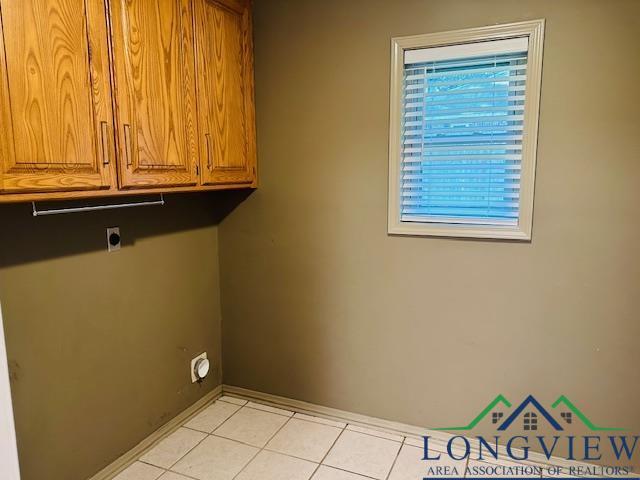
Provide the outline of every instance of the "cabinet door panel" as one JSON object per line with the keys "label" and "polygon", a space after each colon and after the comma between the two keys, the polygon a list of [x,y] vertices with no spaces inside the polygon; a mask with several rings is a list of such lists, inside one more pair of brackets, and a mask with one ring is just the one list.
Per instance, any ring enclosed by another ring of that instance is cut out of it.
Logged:
{"label": "cabinet door panel", "polygon": [[111,166],[113,157],[112,118],[105,7],[103,2],[98,0],[0,0],[2,16],[0,47],[4,55],[0,56],[0,108],[3,125],[3,134],[0,138],[0,189],[5,193],[57,191],[108,188],[115,179],[115,173]]}
{"label": "cabinet door panel", "polygon": [[253,48],[251,34],[251,16],[248,2],[236,0],[228,1],[196,0],[196,16],[197,86],[199,111],[199,143],[203,168],[202,183],[210,184],[252,183],[255,179],[255,125],[253,71]]}
{"label": "cabinet door panel", "polygon": [[122,187],[146,187],[196,185],[198,178],[195,139],[196,124],[192,8],[190,0],[114,0],[112,10],[113,38],[117,95],[118,132],[120,151],[120,178]]}

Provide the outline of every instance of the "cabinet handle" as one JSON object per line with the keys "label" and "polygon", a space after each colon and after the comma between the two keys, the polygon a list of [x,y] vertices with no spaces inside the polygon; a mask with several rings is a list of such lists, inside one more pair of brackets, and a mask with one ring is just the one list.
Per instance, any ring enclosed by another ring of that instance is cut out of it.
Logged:
{"label": "cabinet handle", "polygon": [[109,124],[104,120],[101,124],[101,134],[102,148],[103,164],[107,166],[110,162],[110,152],[109,129]]}
{"label": "cabinet handle", "polygon": [[129,124],[124,124],[124,135],[125,147],[126,163],[127,167],[131,167],[133,162],[132,155],[131,132],[130,133],[131,128]]}
{"label": "cabinet handle", "polygon": [[205,134],[206,143],[207,155],[207,167],[210,172],[212,169],[212,161],[211,140],[211,135],[207,133],[208,134]]}

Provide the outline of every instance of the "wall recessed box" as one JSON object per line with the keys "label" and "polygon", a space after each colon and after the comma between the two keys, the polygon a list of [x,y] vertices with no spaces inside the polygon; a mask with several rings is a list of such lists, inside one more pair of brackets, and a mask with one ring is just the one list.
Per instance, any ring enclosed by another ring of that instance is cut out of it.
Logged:
{"label": "wall recessed box", "polygon": [[[56,0],[49,9],[35,11],[38,2],[12,2],[11,8],[2,8],[0,40],[4,54],[0,60],[0,114],[4,132],[0,139],[0,202],[12,202],[171,192],[180,192],[253,187],[257,186],[251,14],[249,0],[176,0],[155,3],[145,0]],[[48,31],[59,37],[52,39]]]}

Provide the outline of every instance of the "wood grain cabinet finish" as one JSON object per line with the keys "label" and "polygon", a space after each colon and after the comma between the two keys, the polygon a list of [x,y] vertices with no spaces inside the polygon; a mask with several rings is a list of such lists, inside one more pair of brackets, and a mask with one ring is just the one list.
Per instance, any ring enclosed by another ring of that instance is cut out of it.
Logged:
{"label": "wood grain cabinet finish", "polygon": [[255,187],[257,183],[252,31],[250,0],[0,0],[0,162],[0,203],[24,201]]}
{"label": "wood grain cabinet finish", "polygon": [[112,0],[111,17],[113,40],[114,74],[116,93],[120,186],[124,188],[165,187],[195,185],[199,182],[196,140],[196,118],[193,34],[193,6],[191,0]]}
{"label": "wood grain cabinet finish", "polygon": [[0,193],[46,192],[105,189],[115,185],[114,157],[107,26],[104,0],[0,0],[0,116],[2,124],[0,139]]}
{"label": "wood grain cabinet finish", "polygon": [[256,154],[253,69],[253,51],[250,4],[241,0],[194,0],[195,7],[196,70],[200,155],[202,166],[202,183],[206,185],[252,183],[255,179]]}

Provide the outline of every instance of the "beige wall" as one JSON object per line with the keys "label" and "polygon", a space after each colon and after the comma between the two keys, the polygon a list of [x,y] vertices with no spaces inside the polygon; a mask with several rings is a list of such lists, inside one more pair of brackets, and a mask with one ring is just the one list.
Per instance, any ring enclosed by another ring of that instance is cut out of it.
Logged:
{"label": "beige wall", "polygon": [[[168,206],[32,219],[29,205],[1,206],[2,232],[0,236],[0,298],[3,310],[22,475],[23,480],[84,480],[115,459],[220,383],[220,315],[216,219],[214,204],[216,196],[168,197]],[[189,360],[206,349],[213,359],[213,373],[201,386],[190,384]],[[125,247],[118,253],[107,254],[105,227],[120,225]]]}
{"label": "beige wall", "polygon": [[[436,427],[468,423],[498,392],[517,402],[530,392],[546,403],[565,393],[595,421],[640,430],[639,392],[640,230],[640,154],[638,105],[640,6],[639,1],[479,0],[257,0],[255,15],[256,77],[261,188],[220,225],[225,383],[418,425]],[[528,243],[387,236],[386,231],[389,71],[389,38],[393,37],[538,18],[547,19],[533,241]]]}

